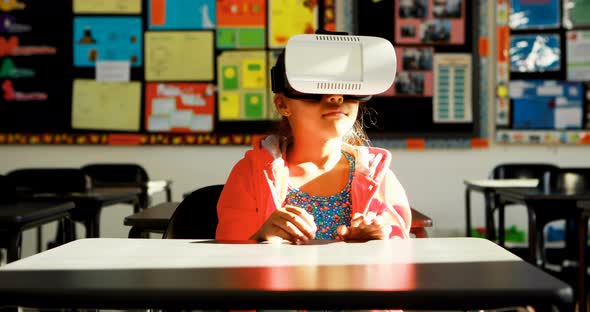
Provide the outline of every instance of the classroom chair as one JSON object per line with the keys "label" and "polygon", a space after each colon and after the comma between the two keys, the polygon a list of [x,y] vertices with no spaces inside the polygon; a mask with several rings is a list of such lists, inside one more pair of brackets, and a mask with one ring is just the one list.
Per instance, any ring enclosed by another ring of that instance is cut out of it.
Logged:
{"label": "classroom chair", "polygon": [[[16,202],[16,188],[14,184],[9,178],[4,175],[0,175],[0,203],[11,203]],[[8,238],[6,234],[0,229],[0,264],[3,258],[3,254],[1,249],[6,249],[8,246]]]}
{"label": "classroom chair", "polygon": [[214,239],[218,222],[217,209],[217,203],[224,186],[222,183],[217,185],[212,185],[200,188],[187,195],[178,206],[170,219],[166,230],[163,235],[163,239]]}
{"label": "classroom chair", "polygon": [[141,189],[139,200],[132,203],[134,207],[134,214],[150,206],[150,201],[147,189],[147,184],[149,180],[148,174],[144,168],[138,164],[126,163],[108,163],[100,164],[90,164],[86,165],[81,168],[84,173],[89,176],[94,187],[137,187]]}
{"label": "classroom chair", "polygon": [[[495,166],[489,176],[490,179],[538,179],[539,183],[537,187],[540,189],[546,189],[550,187],[549,177],[559,169],[559,167],[555,165],[547,163],[505,163]],[[485,207],[491,207],[489,213],[493,216],[496,210],[498,210],[498,220],[499,244],[504,247],[505,241],[504,237],[505,227],[505,207],[508,205],[515,205],[515,203],[509,202],[500,202],[495,194],[491,196],[486,196],[485,199],[486,203]],[[491,228],[486,228],[486,231],[491,231],[494,235],[491,237],[496,237],[495,235],[496,229],[493,218],[491,218],[490,223]]]}
{"label": "classroom chair", "polygon": [[[151,197],[153,190],[149,176],[146,170],[141,165],[133,163],[95,163],[83,166],[82,169],[91,179],[94,187],[137,187],[141,189],[139,201],[134,204],[134,214],[151,206]],[[161,181],[164,185],[161,190],[166,191],[167,202],[171,202],[171,194],[170,181]]]}
{"label": "classroom chair", "polygon": [[[21,169],[17,169],[7,173],[7,177],[11,180],[16,189],[16,194],[17,198],[26,199],[30,199],[40,194],[49,194],[82,193],[87,192],[91,187],[90,179],[80,170],[75,168],[25,168]],[[66,221],[66,226],[72,227],[65,232],[73,237],[62,237],[59,234],[64,232],[62,228],[58,229],[57,237],[55,242],[50,243],[50,247],[57,245],[75,238],[75,228],[71,222]],[[71,220],[83,222],[86,226],[88,219],[87,214],[77,209],[71,210]],[[42,236],[41,225],[37,229],[37,250],[41,251]]]}

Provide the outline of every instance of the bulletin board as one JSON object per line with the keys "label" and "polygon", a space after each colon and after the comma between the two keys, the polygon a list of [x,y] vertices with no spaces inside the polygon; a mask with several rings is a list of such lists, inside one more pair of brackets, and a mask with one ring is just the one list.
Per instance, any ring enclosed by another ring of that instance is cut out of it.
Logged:
{"label": "bulletin board", "polygon": [[429,141],[438,147],[454,147],[458,141],[462,147],[481,147],[487,145],[481,109],[479,77],[481,68],[476,54],[479,37],[478,28],[466,26],[476,24],[479,14],[478,1],[454,0],[375,1],[331,0],[316,1],[284,0],[80,0],[55,1],[11,0],[0,3],[0,76],[3,94],[0,98],[0,144],[175,144],[250,144],[252,137],[269,131],[279,119],[273,108],[268,72],[290,35],[312,32],[319,28],[387,38],[395,45],[399,65],[396,81],[391,89],[373,98],[368,105],[370,114],[365,121],[369,135],[374,141],[395,147],[428,147]]}
{"label": "bulletin board", "polygon": [[427,147],[432,144],[436,147],[476,147],[487,146],[486,134],[487,120],[480,118],[482,105],[479,97],[481,85],[477,84],[482,71],[479,62],[482,55],[478,55],[480,29],[470,25],[478,25],[480,18],[479,1],[469,1],[455,0],[451,1],[414,0],[410,1],[358,1],[358,31],[360,35],[373,35],[391,39],[394,45],[398,62],[396,80],[391,89],[372,100],[369,106],[375,110],[376,125],[368,129],[371,137],[381,139],[380,143],[397,147]]}
{"label": "bulletin board", "polygon": [[588,53],[590,46],[590,18],[587,13],[590,8],[590,0],[545,0],[541,1],[505,0],[498,0],[498,40],[499,52],[498,60],[496,112],[495,120],[497,141],[503,143],[562,144],[590,144],[590,84],[590,57]]}

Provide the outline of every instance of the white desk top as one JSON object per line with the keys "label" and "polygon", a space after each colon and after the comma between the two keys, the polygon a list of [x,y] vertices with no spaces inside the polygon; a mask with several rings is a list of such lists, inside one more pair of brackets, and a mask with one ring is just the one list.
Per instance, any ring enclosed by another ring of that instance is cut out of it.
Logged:
{"label": "white desk top", "polygon": [[131,239],[96,238],[98,239],[81,239],[9,264],[0,268],[1,271],[14,270],[49,270],[136,269],[179,268],[213,268],[316,265],[390,264],[397,263],[455,263],[503,261],[523,261],[519,258],[488,240],[476,238],[439,238],[374,241],[359,243],[331,242],[324,244],[320,241],[311,245],[265,244],[226,244],[195,240]]}
{"label": "white desk top", "polygon": [[537,187],[539,180],[537,179],[485,179],[483,180],[465,180],[465,184],[472,185],[482,187],[490,187],[499,188],[506,187],[504,188],[525,187]]}

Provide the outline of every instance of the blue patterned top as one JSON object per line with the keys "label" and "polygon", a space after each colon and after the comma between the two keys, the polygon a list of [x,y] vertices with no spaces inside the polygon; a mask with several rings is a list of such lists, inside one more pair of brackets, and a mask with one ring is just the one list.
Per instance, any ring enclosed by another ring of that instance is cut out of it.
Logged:
{"label": "blue patterned top", "polygon": [[352,202],[351,197],[351,187],[353,175],[355,168],[354,158],[347,153],[343,152],[343,154],[349,162],[349,177],[348,182],[344,189],[337,194],[326,196],[313,196],[308,194],[289,184],[285,204],[296,206],[304,209],[314,217],[318,229],[317,230],[315,239],[323,239],[327,240],[336,239],[341,239],[336,230],[339,225],[349,225],[351,221]]}

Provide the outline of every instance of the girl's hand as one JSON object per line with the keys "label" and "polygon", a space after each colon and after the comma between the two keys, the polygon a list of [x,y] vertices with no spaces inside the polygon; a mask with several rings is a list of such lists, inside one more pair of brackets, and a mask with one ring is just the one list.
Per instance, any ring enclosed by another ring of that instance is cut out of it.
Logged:
{"label": "girl's hand", "polygon": [[313,216],[303,209],[295,206],[287,205],[278,209],[270,216],[256,233],[251,238],[260,241],[279,239],[287,240],[292,242],[303,241],[314,239],[317,228]]}
{"label": "girl's hand", "polygon": [[387,220],[387,218],[381,215],[377,215],[373,212],[369,212],[365,215],[356,212],[351,221],[351,225],[348,227],[344,225],[339,226],[337,229],[338,234],[345,240],[388,239],[391,232],[391,224]]}

